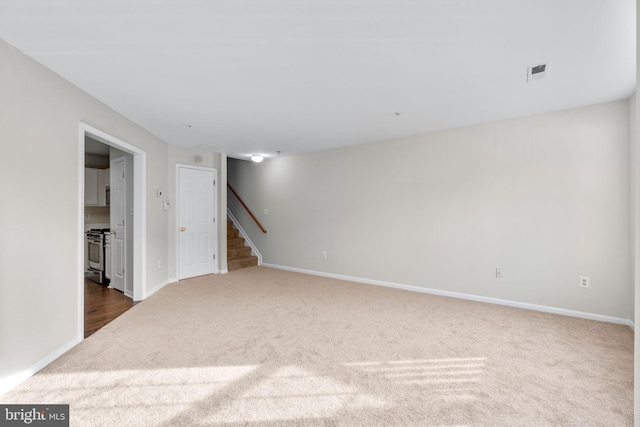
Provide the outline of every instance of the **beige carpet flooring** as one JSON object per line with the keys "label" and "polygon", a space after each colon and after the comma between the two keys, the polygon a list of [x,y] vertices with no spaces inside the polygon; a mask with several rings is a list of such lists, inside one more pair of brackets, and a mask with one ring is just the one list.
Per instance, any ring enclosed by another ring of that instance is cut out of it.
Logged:
{"label": "beige carpet flooring", "polygon": [[252,266],[226,275],[206,276],[171,284],[122,315],[14,390],[0,397],[2,403],[70,403],[72,426],[586,426],[631,426],[633,418],[633,331],[624,326],[341,281]]}

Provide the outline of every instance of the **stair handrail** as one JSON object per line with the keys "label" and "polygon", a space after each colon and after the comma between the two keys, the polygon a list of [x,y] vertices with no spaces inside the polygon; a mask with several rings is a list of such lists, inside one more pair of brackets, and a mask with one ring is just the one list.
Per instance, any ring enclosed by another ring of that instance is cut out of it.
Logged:
{"label": "stair handrail", "polygon": [[226,183],[228,187],[248,213],[263,233],[267,233],[266,229],[265,229],[251,211],[243,201],[237,193],[229,183]]}

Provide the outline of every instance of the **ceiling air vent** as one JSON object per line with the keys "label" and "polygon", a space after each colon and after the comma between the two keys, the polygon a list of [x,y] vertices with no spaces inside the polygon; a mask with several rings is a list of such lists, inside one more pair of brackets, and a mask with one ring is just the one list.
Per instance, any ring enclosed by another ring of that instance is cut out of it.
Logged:
{"label": "ceiling air vent", "polygon": [[537,80],[543,79],[547,77],[550,63],[549,62],[537,65],[528,67],[527,78],[527,82],[531,82]]}

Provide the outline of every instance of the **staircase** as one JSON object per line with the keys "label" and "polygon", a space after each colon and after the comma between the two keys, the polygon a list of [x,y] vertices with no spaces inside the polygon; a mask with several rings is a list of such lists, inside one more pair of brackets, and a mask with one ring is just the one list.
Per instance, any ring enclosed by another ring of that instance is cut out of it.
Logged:
{"label": "staircase", "polygon": [[239,236],[239,230],[233,227],[233,221],[227,221],[227,251],[228,271],[238,270],[246,267],[258,265],[258,257],[251,255],[251,249],[249,246],[245,246],[245,239]]}

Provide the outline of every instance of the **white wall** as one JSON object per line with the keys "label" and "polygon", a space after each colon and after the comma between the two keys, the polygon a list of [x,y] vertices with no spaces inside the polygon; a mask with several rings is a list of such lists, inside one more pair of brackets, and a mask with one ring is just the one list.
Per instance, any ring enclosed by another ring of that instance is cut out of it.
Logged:
{"label": "white wall", "polygon": [[[629,200],[629,121],[628,100],[612,103],[306,155],[271,159],[259,164],[229,159],[228,179],[269,232],[263,235],[249,219],[230,194],[229,206],[260,251],[265,263],[369,279],[483,296],[628,319],[630,315]],[[578,287],[580,275],[590,276],[591,287],[588,291]],[[504,279],[495,278],[495,268],[504,268]],[[321,259],[321,250],[329,253],[326,260]]]}
{"label": "white wall", "polygon": [[[42,366],[82,339],[79,309],[83,305],[79,283],[84,264],[83,249],[79,244],[79,231],[84,223],[81,186],[84,174],[81,166],[84,156],[80,143],[79,125],[83,122],[146,152],[146,266],[135,266],[146,270],[145,294],[156,289],[169,279],[167,265],[158,269],[155,260],[174,257],[175,245],[168,240],[168,217],[156,195],[156,188],[168,189],[169,164],[168,145],[144,129],[133,123],[4,42],[0,42],[0,170],[0,393]],[[45,222],[41,214],[47,212]]]}
{"label": "white wall", "polygon": [[[104,224],[110,224],[110,208],[101,206],[85,206],[84,211],[85,215],[89,215],[89,219],[85,220],[85,229],[96,228],[100,227]],[[43,214],[42,218],[43,220],[47,217]],[[95,226],[91,224],[99,224]]]}
{"label": "white wall", "polygon": [[[638,137],[638,115],[639,113],[637,92],[630,99],[630,155],[631,177],[630,182],[631,240],[631,248],[630,252],[631,266],[632,295],[631,300],[633,305],[632,318],[635,323],[640,317],[640,267],[640,260],[636,255],[640,249],[640,209],[638,209],[638,204],[640,200],[638,192],[640,188],[638,171],[640,167],[640,141]],[[640,382],[640,340],[637,334],[634,337],[634,426],[640,427]]]}
{"label": "white wall", "polygon": [[[638,107],[638,95],[637,86],[640,81],[640,67],[637,65],[640,60],[640,33],[637,29],[640,28],[640,8],[638,8],[638,1],[636,0],[636,93],[631,99],[631,109],[632,111],[630,123],[631,128],[630,137],[632,174],[632,185],[633,191],[630,196],[632,209],[633,232],[632,236],[634,249],[633,252],[633,270],[632,283],[634,291],[634,323],[640,319],[640,261],[636,255],[640,250],[640,209],[638,209],[639,197],[638,191],[639,189],[640,145],[638,129],[640,109]],[[634,334],[634,427],[640,427],[640,337]]]}
{"label": "white wall", "polygon": [[630,310],[630,319],[635,322],[636,292],[634,282],[639,266],[636,257],[637,245],[636,238],[638,230],[637,226],[638,208],[637,196],[638,186],[638,157],[640,154],[638,143],[637,120],[637,96],[635,93],[629,100],[629,155],[630,177],[629,199],[630,209],[630,237],[629,242],[630,252],[629,256],[630,262],[630,277],[631,283],[629,300],[631,305]]}

